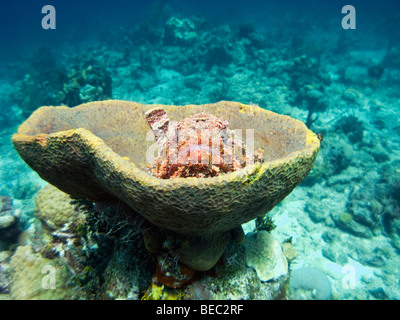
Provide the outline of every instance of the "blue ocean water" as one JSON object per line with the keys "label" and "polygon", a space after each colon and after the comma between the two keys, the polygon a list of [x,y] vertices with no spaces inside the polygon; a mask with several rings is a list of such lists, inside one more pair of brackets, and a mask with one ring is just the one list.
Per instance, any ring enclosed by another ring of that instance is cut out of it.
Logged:
{"label": "blue ocean water", "polygon": [[[33,226],[36,193],[47,183],[23,162],[11,143],[11,137],[34,110],[45,105],[66,105],[70,107],[95,100],[118,99],[150,104],[199,104],[230,100],[255,105],[303,121],[309,128],[324,138],[313,171],[287,198],[269,213],[277,227],[272,232],[279,243],[290,238],[298,256],[291,264],[292,270],[315,270],[317,276],[293,287],[288,299],[318,299],[312,291],[322,287],[334,299],[400,299],[400,257],[400,125],[398,120],[400,97],[400,5],[398,1],[304,1],[284,0],[280,1],[176,0],[138,1],[53,0],[49,1],[3,0],[0,15],[0,143],[1,156],[0,177],[1,215],[11,214],[20,226],[14,230],[0,223],[0,250],[5,258],[0,259],[0,293],[10,297],[13,276],[5,271],[15,250],[28,242],[25,235]],[[56,15],[47,20],[42,8],[47,5],[53,6]],[[345,5],[352,5],[355,14],[349,17],[350,11],[341,12]],[[245,233],[254,230],[254,221],[244,226]],[[55,29],[42,27],[54,21]],[[324,279],[314,284],[310,283],[311,279]],[[238,294],[235,298],[249,298]]]}

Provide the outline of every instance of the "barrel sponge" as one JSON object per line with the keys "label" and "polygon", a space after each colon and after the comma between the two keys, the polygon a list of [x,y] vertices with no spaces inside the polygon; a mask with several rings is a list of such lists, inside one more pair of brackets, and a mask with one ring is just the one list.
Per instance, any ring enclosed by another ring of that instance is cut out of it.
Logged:
{"label": "barrel sponge", "polygon": [[77,211],[75,207],[71,202],[72,200],[71,196],[63,192],[51,185],[47,185],[39,191],[35,199],[35,216],[43,222],[49,229],[54,230],[62,228],[66,225],[76,222],[81,223],[85,222],[83,214]]}
{"label": "barrel sponge", "polygon": [[[313,167],[320,145],[317,137],[300,121],[258,107],[223,101],[215,104],[178,106],[149,105],[117,100],[93,102],[72,108],[64,107],[42,107],[35,111],[20,127],[12,139],[15,147],[21,156],[42,178],[68,194],[93,200],[103,200],[112,196],[120,199],[155,225],[178,232],[199,235],[230,230],[269,211],[292,191],[294,187],[304,179]],[[264,149],[265,160],[262,164],[256,163],[238,171],[212,178],[193,178],[159,179],[148,174],[144,169],[148,164],[145,156],[155,142],[148,139],[150,129],[144,114],[154,107],[164,109],[172,121],[180,120],[191,115],[205,111],[228,121],[231,128],[242,130],[244,142],[247,129],[254,130],[254,150]]]}
{"label": "barrel sponge", "polygon": [[[67,194],[95,201],[120,200],[154,225],[179,235],[183,243],[180,261],[200,271],[208,270],[217,263],[229,241],[230,231],[259,216],[264,215],[282,200],[306,177],[313,167],[320,145],[317,136],[298,120],[257,107],[234,102],[223,101],[213,104],[177,106],[165,105],[149,105],[117,100],[109,100],[89,103],[70,108],[64,106],[39,108],[20,126],[12,138],[13,144],[23,160],[45,180]],[[171,121],[179,121],[190,116],[204,112],[214,115],[229,122],[230,128],[241,130],[243,141],[253,142],[254,151],[260,148],[264,151],[264,162],[251,164],[240,170],[210,178],[189,177],[185,178],[160,179],[149,174],[146,169],[151,163],[148,156],[158,148],[146,118],[146,113],[153,108],[161,108],[167,113]]]}
{"label": "barrel sponge", "polygon": [[[11,298],[17,300],[57,300],[70,299],[73,294],[72,289],[65,285],[71,276],[65,267],[58,259],[50,260],[43,257],[38,253],[34,253],[30,246],[19,246],[10,261],[11,288],[10,293]],[[51,279],[45,277],[51,277],[51,270],[54,270],[54,289],[48,287],[52,285]]]}

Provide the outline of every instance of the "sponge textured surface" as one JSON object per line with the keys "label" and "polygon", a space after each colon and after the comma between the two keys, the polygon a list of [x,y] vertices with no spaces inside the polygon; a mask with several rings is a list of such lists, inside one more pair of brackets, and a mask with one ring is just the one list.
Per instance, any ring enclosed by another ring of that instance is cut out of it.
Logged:
{"label": "sponge textured surface", "polygon": [[[320,145],[317,137],[300,121],[256,107],[225,101],[214,104],[178,106],[149,105],[117,100],[109,100],[81,105],[74,108],[61,107],[42,107],[35,111],[21,126],[12,139],[15,147],[21,156],[42,178],[68,194],[93,200],[103,200],[111,197],[118,198],[157,226],[182,233],[200,235],[230,230],[269,211],[292,191],[294,187],[304,179],[313,167]],[[232,129],[241,129],[243,133],[242,139],[246,142],[246,133],[252,132],[254,136],[254,150],[260,148],[264,149],[265,161],[228,174],[211,178],[181,178],[162,180],[148,174],[144,169],[148,164],[145,156],[156,145],[145,117],[145,112],[156,107],[163,108],[173,122],[203,111],[227,120]]]}

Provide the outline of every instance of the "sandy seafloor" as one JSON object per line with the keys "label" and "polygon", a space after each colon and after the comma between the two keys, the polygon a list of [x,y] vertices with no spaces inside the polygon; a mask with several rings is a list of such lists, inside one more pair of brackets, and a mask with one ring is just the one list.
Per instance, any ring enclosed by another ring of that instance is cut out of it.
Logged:
{"label": "sandy seafloor", "polygon": [[[290,237],[298,255],[291,269],[308,266],[323,272],[330,279],[334,299],[400,299],[400,225],[400,195],[400,124],[398,118],[400,107],[400,44],[390,40],[390,34],[374,42],[374,34],[361,33],[352,35],[343,41],[355,45],[338,44],[340,35],[320,32],[290,33],[282,39],[278,31],[255,26],[252,32],[257,36],[238,35],[237,26],[222,23],[204,27],[195,27],[196,44],[189,40],[165,45],[143,41],[133,42],[128,29],[113,30],[104,39],[91,42],[89,49],[82,45],[79,50],[90,61],[105,63],[112,80],[112,98],[151,104],[155,103],[184,105],[214,102],[221,100],[233,100],[262,107],[306,122],[310,103],[317,106],[312,110],[317,117],[310,126],[314,132],[323,134],[324,140],[314,168],[309,177],[275,208],[270,213],[277,227],[271,232],[280,242]],[[0,194],[11,197],[15,207],[27,221],[33,213],[35,195],[46,183],[21,160],[11,143],[11,136],[25,119],[20,106],[13,96],[18,87],[15,82],[23,80],[26,60],[2,63],[2,71],[17,69],[16,73],[8,78],[3,71],[0,81],[0,108],[3,112],[0,130]],[[53,52],[57,59],[57,65],[67,66],[73,52],[54,48]],[[360,226],[340,225],[342,214],[352,215]],[[214,56],[201,60],[212,45],[225,51],[220,57]],[[301,73],[302,79],[293,84],[293,73]],[[292,39],[300,34],[302,38],[298,45],[292,45]],[[354,286],[348,284],[345,277],[354,274]],[[250,222],[243,227],[247,233],[252,230],[254,222]],[[372,65],[381,67],[381,74],[371,71]],[[143,62],[143,54],[150,56],[149,61]],[[365,217],[366,223],[360,223],[360,215]],[[190,15],[180,19],[193,19]],[[110,35],[120,34],[119,39]],[[282,40],[275,43],[269,39]],[[298,60],[301,66],[294,66]],[[199,55],[200,48],[205,54]]]}

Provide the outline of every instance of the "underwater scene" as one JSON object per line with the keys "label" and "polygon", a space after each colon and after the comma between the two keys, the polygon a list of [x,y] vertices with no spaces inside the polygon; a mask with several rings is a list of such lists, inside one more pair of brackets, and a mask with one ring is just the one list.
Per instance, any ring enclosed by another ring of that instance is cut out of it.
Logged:
{"label": "underwater scene", "polygon": [[0,14],[0,300],[399,300],[400,294],[400,5],[398,1],[229,0],[79,1],[4,0]]}

